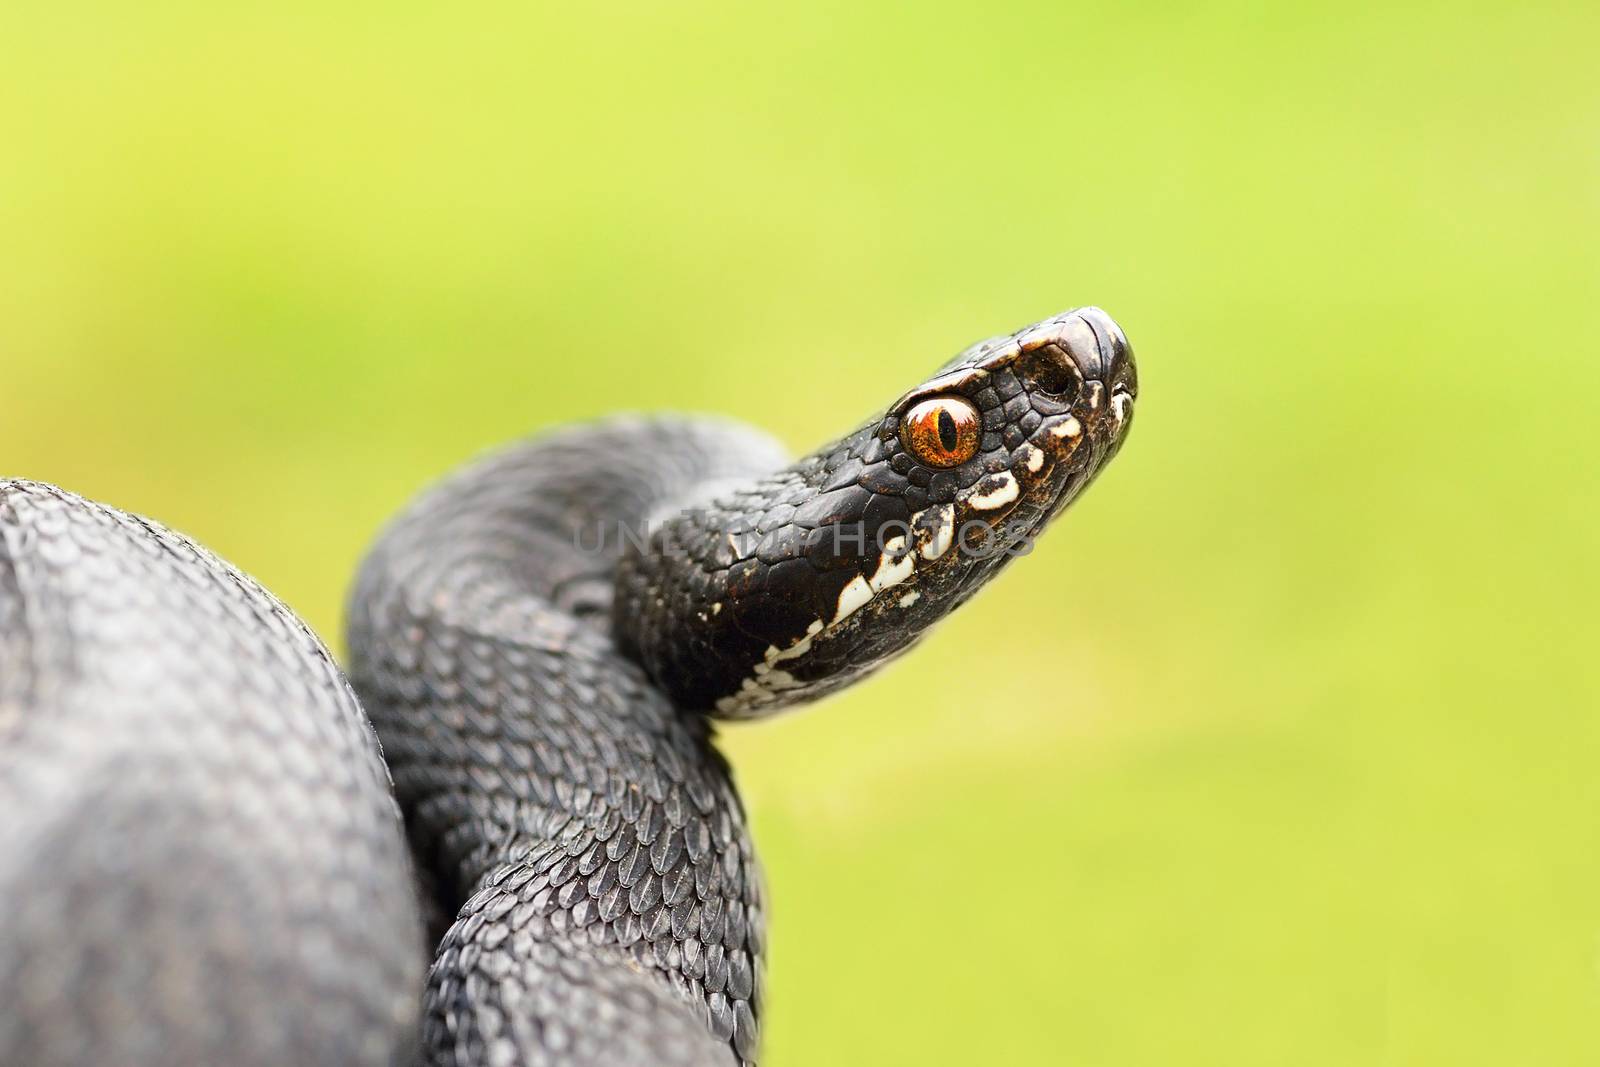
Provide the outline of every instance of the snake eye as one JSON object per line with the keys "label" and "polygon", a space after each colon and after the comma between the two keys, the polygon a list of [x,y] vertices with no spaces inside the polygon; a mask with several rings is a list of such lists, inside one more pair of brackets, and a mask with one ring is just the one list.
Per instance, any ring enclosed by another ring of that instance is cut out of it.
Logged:
{"label": "snake eye", "polygon": [[904,417],[902,423],[902,440],[917,459],[932,466],[949,468],[969,460],[977,450],[980,434],[980,419],[973,405],[959,398],[946,397],[926,400],[915,405]]}

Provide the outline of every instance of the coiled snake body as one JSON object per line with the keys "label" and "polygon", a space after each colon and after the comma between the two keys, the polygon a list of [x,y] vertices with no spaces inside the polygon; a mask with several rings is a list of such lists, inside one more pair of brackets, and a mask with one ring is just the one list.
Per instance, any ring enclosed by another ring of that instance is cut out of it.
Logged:
{"label": "coiled snake body", "polygon": [[[729,770],[712,745],[709,716],[753,718],[826,694],[884,664],[1023,551],[1116,453],[1130,422],[1136,384],[1131,350],[1112,320],[1091,307],[971,347],[854,432],[794,463],[765,435],[717,419],[631,418],[571,429],[479,461],[420,496],[381,536],[359,573],[349,608],[349,686],[316,638],[280,603],[226,563],[160,526],[34,482],[0,482],[0,901],[0,1064],[453,1064],[733,1064],[758,1057],[764,920],[760,874]],[[424,974],[424,941],[439,946]]]}

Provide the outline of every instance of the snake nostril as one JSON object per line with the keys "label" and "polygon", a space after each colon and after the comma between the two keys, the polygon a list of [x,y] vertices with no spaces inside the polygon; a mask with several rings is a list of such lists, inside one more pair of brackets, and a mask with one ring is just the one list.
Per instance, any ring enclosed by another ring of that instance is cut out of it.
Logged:
{"label": "snake nostril", "polygon": [[1076,362],[1059,344],[1051,343],[1024,353],[1020,358],[1018,368],[1022,376],[1036,389],[1069,402],[1075,399],[1082,386],[1083,376]]}
{"label": "snake nostril", "polygon": [[1081,310],[1068,316],[1059,324],[1057,343],[1084,380],[1101,380],[1105,369],[1100,338],[1088,317]]}

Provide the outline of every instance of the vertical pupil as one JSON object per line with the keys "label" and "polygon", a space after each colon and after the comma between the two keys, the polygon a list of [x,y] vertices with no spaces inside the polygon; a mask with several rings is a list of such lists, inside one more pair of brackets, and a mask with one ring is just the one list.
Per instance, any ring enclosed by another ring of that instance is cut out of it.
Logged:
{"label": "vertical pupil", "polygon": [[948,408],[940,408],[936,417],[937,430],[942,447],[948,452],[954,452],[958,442],[958,433],[956,423]]}

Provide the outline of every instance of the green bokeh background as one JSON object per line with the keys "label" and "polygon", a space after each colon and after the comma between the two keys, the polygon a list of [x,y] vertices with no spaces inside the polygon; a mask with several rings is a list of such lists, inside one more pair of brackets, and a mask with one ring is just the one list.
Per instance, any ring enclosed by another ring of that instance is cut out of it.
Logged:
{"label": "green bokeh background", "polygon": [[0,10],[0,466],[161,518],[245,566],[336,639],[345,587],[374,528],[418,486],[483,448],[545,426],[622,409],[696,409],[740,415],[807,449],[898,394],[967,342],[1084,302],[1106,306],[1136,344],[1144,387],[1133,437],[1112,470],[1028,558],[888,673],[801,715],[725,731],[772,885],[767,1064],[1580,1064],[1600,1058],[1600,742],[1595,615],[1600,314],[1600,10],[1591,4],[710,5],[116,4],[87,1]]}

